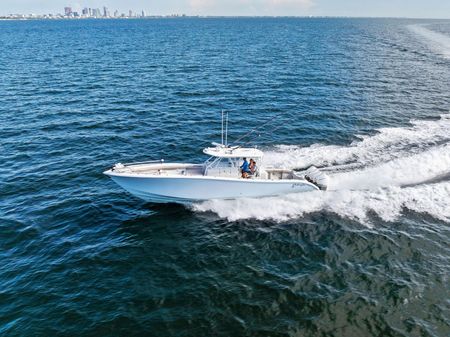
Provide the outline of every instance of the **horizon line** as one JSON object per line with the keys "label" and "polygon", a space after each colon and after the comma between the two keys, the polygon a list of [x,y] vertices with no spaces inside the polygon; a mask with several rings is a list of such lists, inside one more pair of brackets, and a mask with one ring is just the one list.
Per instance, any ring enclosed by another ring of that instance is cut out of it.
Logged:
{"label": "horizon line", "polygon": [[[450,20],[450,17],[421,17],[399,16],[355,16],[333,15],[206,15],[194,14],[190,15],[186,14],[157,14],[147,15],[144,17],[97,17],[99,18],[92,17],[68,18],[64,17],[52,19],[54,20],[61,19],[77,20],[94,19],[121,19],[119,20],[128,19],[164,18],[180,18],[178,19],[187,18],[338,18],[347,19],[345,18],[354,19],[406,19],[429,20]],[[6,18],[11,15],[25,15],[29,17],[20,19],[34,19],[29,15],[36,15],[35,19],[43,19],[43,16],[50,14],[37,14],[31,13],[27,14],[17,13],[10,13],[8,14],[0,14],[0,18]],[[58,15],[58,13],[52,15]]]}

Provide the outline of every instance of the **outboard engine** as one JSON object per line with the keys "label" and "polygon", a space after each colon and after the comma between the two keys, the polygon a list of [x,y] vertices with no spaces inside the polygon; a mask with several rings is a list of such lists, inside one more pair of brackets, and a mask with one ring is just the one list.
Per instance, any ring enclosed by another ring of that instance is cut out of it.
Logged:
{"label": "outboard engine", "polygon": [[321,190],[327,190],[327,188],[329,184],[329,177],[314,166],[309,167],[305,172],[305,179],[310,182],[317,186]]}

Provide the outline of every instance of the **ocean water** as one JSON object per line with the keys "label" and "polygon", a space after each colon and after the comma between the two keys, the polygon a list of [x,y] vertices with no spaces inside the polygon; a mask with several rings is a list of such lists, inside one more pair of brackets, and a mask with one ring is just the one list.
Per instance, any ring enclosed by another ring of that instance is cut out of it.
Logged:
{"label": "ocean water", "polygon": [[[383,19],[345,19],[243,18],[223,19],[34,21],[0,21],[0,336],[450,336],[450,21]],[[265,162],[301,170],[313,164],[329,173],[333,182],[329,191],[233,201],[210,201],[190,206],[147,204],[126,193],[101,173],[114,163],[153,159],[203,161],[202,148],[220,139],[220,110],[229,111],[231,141],[276,115],[275,120],[251,137],[251,144],[266,150]]]}

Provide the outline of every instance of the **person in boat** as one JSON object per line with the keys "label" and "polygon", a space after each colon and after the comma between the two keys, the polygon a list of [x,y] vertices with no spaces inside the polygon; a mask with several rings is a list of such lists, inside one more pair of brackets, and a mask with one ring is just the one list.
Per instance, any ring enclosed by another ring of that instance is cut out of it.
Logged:
{"label": "person in boat", "polygon": [[248,177],[251,172],[249,166],[249,164],[246,158],[244,156],[243,160],[243,164],[240,166],[242,174],[242,178],[248,178]]}
{"label": "person in boat", "polygon": [[257,171],[257,164],[255,160],[251,159],[250,162],[249,168],[251,172],[251,175],[256,175]]}
{"label": "person in boat", "polygon": [[251,157],[249,165],[250,174],[253,174],[254,172],[254,168],[253,170],[254,165],[254,161]]}

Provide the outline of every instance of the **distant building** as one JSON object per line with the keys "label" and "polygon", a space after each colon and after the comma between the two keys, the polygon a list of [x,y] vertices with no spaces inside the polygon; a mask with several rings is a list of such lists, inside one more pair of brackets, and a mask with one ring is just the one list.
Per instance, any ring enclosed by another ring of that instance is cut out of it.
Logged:
{"label": "distant building", "polygon": [[101,12],[99,8],[95,8],[97,9],[93,9],[93,16],[97,18],[101,17]]}
{"label": "distant building", "polygon": [[129,15],[127,16],[132,17],[133,15],[133,14],[132,10],[129,10]]}
{"label": "distant building", "polygon": [[114,15],[115,18],[119,17],[119,13],[118,10],[115,10]]}
{"label": "distant building", "polygon": [[72,8],[70,7],[64,7],[64,12],[66,16],[70,16],[72,13]]}
{"label": "distant building", "polygon": [[144,17],[146,17],[146,14],[144,10],[142,10],[141,16]]}
{"label": "distant building", "polygon": [[110,17],[110,13],[107,7],[103,7],[103,15],[106,19],[106,17]]}
{"label": "distant building", "polygon": [[82,8],[82,15],[84,16],[88,16],[89,15],[89,11],[88,8],[84,8],[83,10]]}

